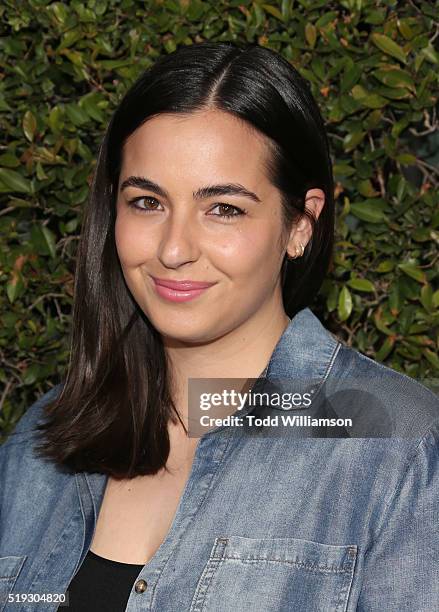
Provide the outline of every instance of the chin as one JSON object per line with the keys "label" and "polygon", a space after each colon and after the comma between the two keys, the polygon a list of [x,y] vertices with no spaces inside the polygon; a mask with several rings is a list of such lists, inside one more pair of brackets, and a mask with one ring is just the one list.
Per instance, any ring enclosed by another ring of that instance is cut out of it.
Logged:
{"label": "chin", "polygon": [[158,314],[151,312],[147,314],[151,323],[160,334],[168,340],[174,340],[179,342],[192,343],[204,343],[215,339],[218,335],[212,328],[212,321],[204,322],[194,313],[176,313],[175,316],[170,315],[165,317],[164,313]]}

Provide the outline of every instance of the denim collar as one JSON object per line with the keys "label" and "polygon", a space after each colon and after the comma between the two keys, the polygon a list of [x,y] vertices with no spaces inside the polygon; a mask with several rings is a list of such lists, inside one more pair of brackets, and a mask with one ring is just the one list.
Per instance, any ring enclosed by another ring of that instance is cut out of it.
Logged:
{"label": "denim collar", "polygon": [[313,380],[316,392],[327,378],[341,344],[339,340],[325,328],[315,314],[308,307],[299,311],[291,320],[278,342],[269,361],[265,376],[269,379],[294,379]]}
{"label": "denim collar", "polygon": [[[309,308],[304,308],[295,315],[285,329],[274,349],[266,368],[250,388],[253,393],[271,394],[294,393],[310,393],[314,401],[319,391],[330,374],[334,362],[341,345],[340,341],[325,328],[320,321]],[[247,405],[242,409],[235,411],[234,415],[242,417],[254,411],[255,406]],[[290,410],[300,410],[306,407],[302,405]],[[209,431],[214,432],[224,428],[220,426]]]}

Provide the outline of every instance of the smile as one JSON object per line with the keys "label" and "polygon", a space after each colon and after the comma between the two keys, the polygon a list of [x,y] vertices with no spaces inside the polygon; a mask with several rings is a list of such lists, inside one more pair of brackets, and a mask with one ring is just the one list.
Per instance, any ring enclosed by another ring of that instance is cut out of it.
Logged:
{"label": "smile", "polygon": [[153,283],[157,294],[161,297],[169,301],[176,302],[185,302],[194,299],[203,293],[211,286],[216,283],[204,283],[192,281],[167,281],[153,277],[152,276]]}

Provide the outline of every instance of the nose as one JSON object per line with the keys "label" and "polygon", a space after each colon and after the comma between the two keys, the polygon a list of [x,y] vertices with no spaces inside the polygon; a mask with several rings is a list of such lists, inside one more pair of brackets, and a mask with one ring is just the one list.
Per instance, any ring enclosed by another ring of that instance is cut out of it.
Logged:
{"label": "nose", "polygon": [[163,266],[170,268],[177,268],[186,263],[195,261],[198,259],[200,252],[198,245],[196,222],[193,215],[187,210],[183,210],[181,206],[178,210],[173,210],[166,221],[162,224],[162,234],[157,255]]}

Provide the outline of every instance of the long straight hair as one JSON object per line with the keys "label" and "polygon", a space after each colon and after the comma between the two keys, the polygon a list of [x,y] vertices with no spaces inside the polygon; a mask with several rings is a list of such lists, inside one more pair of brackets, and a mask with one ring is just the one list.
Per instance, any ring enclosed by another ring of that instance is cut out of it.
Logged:
{"label": "long straight hair", "polygon": [[[57,398],[44,406],[46,421],[39,425],[43,440],[36,452],[70,470],[105,473],[117,479],[157,473],[166,463],[170,449],[167,428],[169,421],[182,423],[172,399],[172,373],[160,335],[134,300],[125,282],[115,245],[116,198],[124,144],[128,137],[147,120],[161,113],[189,114],[211,108],[219,109],[243,120],[268,138],[270,153],[267,169],[270,181],[280,190],[284,228],[288,231],[304,214],[309,218],[314,232],[302,258],[291,260],[284,259],[281,270],[282,295],[285,311],[291,317],[313,301],[327,272],[332,254],[334,235],[334,202],[332,168],[327,137],[321,115],[307,83],[290,63],[276,52],[253,44],[241,46],[228,42],[206,42],[183,47],[161,58],[132,85],[113,114],[100,147],[92,185],[84,216],[76,263],[70,358],[65,381]],[[317,221],[305,207],[305,194],[310,188],[321,188],[325,195],[325,204]]]}

